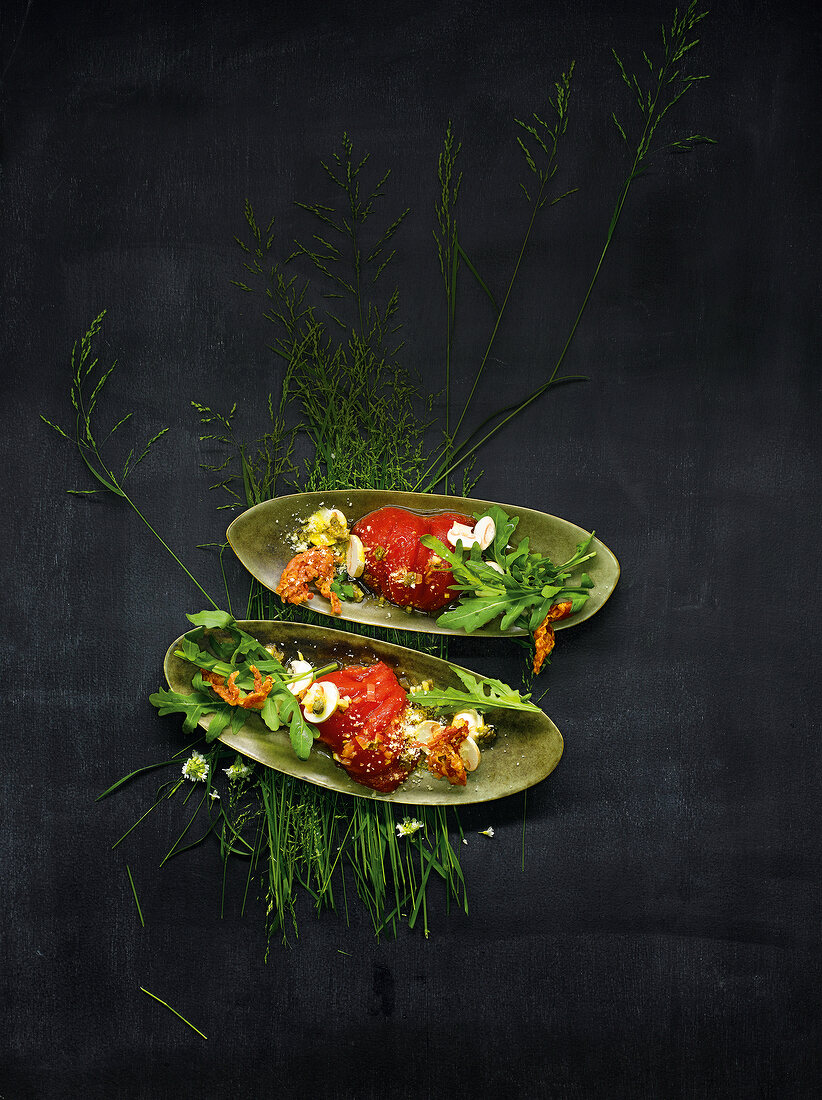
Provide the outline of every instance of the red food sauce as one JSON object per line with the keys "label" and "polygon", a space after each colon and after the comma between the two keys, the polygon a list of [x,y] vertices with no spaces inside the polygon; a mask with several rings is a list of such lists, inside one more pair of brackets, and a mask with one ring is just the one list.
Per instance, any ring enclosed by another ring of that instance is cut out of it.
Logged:
{"label": "red food sauce", "polygon": [[356,522],[350,530],[363,542],[365,565],[362,580],[374,593],[399,606],[412,608],[426,612],[438,611],[455,600],[458,594],[450,589],[454,577],[446,563],[436,559],[435,553],[421,544],[420,539],[423,534],[434,535],[447,546],[447,533],[455,522],[467,525],[473,530],[475,519],[457,512],[445,512],[433,515],[421,515],[398,507],[386,507],[369,514]]}
{"label": "red food sauce", "polygon": [[369,666],[351,666],[318,678],[318,682],[327,681],[336,685],[342,698],[351,700],[346,709],[339,708],[319,726],[319,739],[332,750],[336,759],[356,781],[382,793],[393,792],[415,768],[416,757],[408,755],[407,740],[401,729],[401,718],[408,704],[408,697],[392,670],[382,661]]}

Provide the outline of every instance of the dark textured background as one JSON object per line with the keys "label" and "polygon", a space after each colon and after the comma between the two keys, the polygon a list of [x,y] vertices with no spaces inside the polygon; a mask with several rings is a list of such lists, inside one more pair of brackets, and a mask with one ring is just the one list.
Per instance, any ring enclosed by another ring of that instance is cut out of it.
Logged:
{"label": "dark textured background", "polygon": [[[230,880],[225,918],[220,919],[220,859],[208,845],[157,869],[183,821],[179,808],[157,811],[113,854],[109,846],[150,804],[151,777],[96,805],[93,798],[117,777],[179,748],[179,725],[156,717],[146,698],[160,683],[162,652],[202,600],[126,507],[67,496],[66,487],[86,485],[78,458],[37,417],[67,422],[68,350],[102,307],[109,311],[99,353],[119,360],[107,409],[134,409],[140,436],[172,427],[133,480],[134,497],[212,591],[220,588],[216,560],[194,546],[221,539],[226,517],[208,491],[190,399],[240,407],[240,433],[250,439],[263,425],[262,404],[278,378],[257,301],[234,290],[244,199],[276,222],[283,250],[304,226],[292,200],[326,197],[318,166],[348,129],[357,147],[394,169],[385,214],[412,206],[394,273],[403,295],[407,361],[433,390],[441,383],[442,301],[431,233],[436,158],[448,118],[464,146],[460,228],[468,251],[499,288],[514,258],[524,218],[512,118],[543,110],[552,78],[575,57],[578,73],[560,180],[581,190],[541,222],[475,415],[532,389],[554,359],[599,250],[625,162],[608,114],[630,112],[609,47],[640,66],[668,4],[580,2],[313,4],[233,2],[33,3],[2,86],[2,261],[6,631],[2,851],[2,1097],[247,1097],[310,1094],[336,1098],[503,1097],[804,1097],[820,1094],[820,989],[818,659],[819,44],[816,4],[720,2],[704,25],[694,67],[712,78],[680,106],[675,130],[711,134],[719,143],[684,157],[661,157],[635,189],[567,366],[591,381],[554,392],[484,451],[481,495],[552,512],[598,530],[624,567],[618,593],[595,619],[561,635],[545,706],[567,738],[561,767],[529,796],[525,871],[520,870],[521,797],[464,814],[471,916],[446,915],[435,893],[430,941],[404,929],[396,941],[376,943],[361,909],[316,920],[304,909],[299,941],[264,960],[261,906],[240,918],[242,871]],[[456,380],[465,390],[488,326],[484,301],[466,283]],[[517,678],[518,650],[480,641],[457,644],[456,658],[502,678]],[[2,65],[9,61],[26,4],[3,4]],[[138,991],[141,984],[165,998],[210,1036],[207,1043]],[[147,922],[138,926],[124,863],[134,872]]]}

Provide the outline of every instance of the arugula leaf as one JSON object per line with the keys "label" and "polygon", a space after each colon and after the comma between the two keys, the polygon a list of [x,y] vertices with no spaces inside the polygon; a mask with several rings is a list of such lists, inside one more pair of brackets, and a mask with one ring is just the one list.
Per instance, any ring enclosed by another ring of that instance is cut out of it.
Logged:
{"label": "arugula leaf", "polygon": [[230,707],[230,724],[231,732],[236,734],[240,732],[248,717],[249,712],[240,707]]}
{"label": "arugula leaf", "polygon": [[575,567],[580,564],[582,560],[587,560],[587,557],[595,557],[595,551],[583,558],[591,543],[594,537],[593,531],[586,539],[579,543],[575,550],[574,555],[561,567],[562,569]]}
{"label": "arugula leaf", "polygon": [[528,629],[530,633],[533,633],[545,619],[553,602],[553,597],[548,597],[534,607],[528,621]]}
{"label": "arugula leaf", "polygon": [[192,709],[203,705],[202,700],[196,694],[186,695],[161,688],[159,691],[150,695],[149,700],[158,710],[161,716],[173,713],[187,713]]}
{"label": "arugula leaf", "polygon": [[269,730],[276,732],[281,726],[279,714],[274,700],[269,693],[260,712],[262,720]]}
{"label": "arugula leaf", "polygon": [[[503,560],[503,564],[506,564],[510,568],[516,564],[523,563],[524,567],[528,564],[530,541],[526,535],[520,542]],[[550,559],[545,558],[546,562],[551,566]]]}
{"label": "arugula leaf", "polygon": [[196,692],[190,696],[162,689],[160,691],[149,696],[149,700],[158,710],[161,716],[176,713],[182,713],[186,716],[182,727],[186,733],[193,732],[197,727],[199,720],[204,714],[220,709],[219,701],[204,700],[201,694]]}
{"label": "arugula leaf", "polygon": [[281,717],[285,718],[289,723],[289,735],[293,749],[299,759],[304,760],[308,759],[313,744],[314,734],[305,720],[297,698],[287,692],[278,697],[278,706]]}
{"label": "arugula leaf", "polygon": [[450,564],[454,568],[458,568],[462,567],[463,561],[462,556],[454,553],[449,549],[445,545],[442,541],[435,536],[429,534],[425,534],[420,537],[420,542],[427,548],[433,550],[435,554]]}
{"label": "arugula leaf", "polygon": [[478,677],[452,665],[452,669],[462,682],[466,690],[455,688],[436,689],[414,692],[414,701],[426,705],[462,708],[468,704],[482,710],[490,708],[542,713],[539,707],[530,702],[530,694],[522,695],[497,679]]}
{"label": "arugula leaf", "polygon": [[539,599],[538,595],[532,594],[514,603],[503,616],[500,625],[500,629],[506,630],[514,624],[527,609],[533,605],[533,603]]}
{"label": "arugula leaf", "polygon": [[497,596],[462,599],[457,607],[445,612],[437,618],[437,623],[442,626],[457,630],[462,630],[469,634],[485,625],[503,613],[510,605],[510,600],[505,594]]}
{"label": "arugula leaf", "polygon": [[189,662],[207,666],[205,662],[214,663],[214,658],[200,650],[196,642],[190,638],[184,637],[182,641],[181,650],[175,651],[175,655],[180,656]]}
{"label": "arugula leaf", "polygon": [[492,519],[496,527],[495,536],[491,548],[494,559],[500,564],[504,563],[506,549],[509,544],[519,522],[519,517],[508,517],[502,508],[497,505],[492,505],[484,514]]}
{"label": "arugula leaf", "polygon": [[236,633],[239,637],[231,656],[230,663],[237,664],[243,657],[255,657],[254,663],[259,667],[260,660],[270,659],[271,655],[264,645],[256,639],[237,628]]}
{"label": "arugula leaf", "polygon": [[229,724],[232,716],[228,707],[217,710],[212,714],[205,736],[207,742],[211,742],[217,739]]}
{"label": "arugula leaf", "polygon": [[208,628],[227,628],[232,626],[235,622],[233,616],[226,612],[218,610],[207,610],[192,614],[187,614],[187,618],[196,626]]}
{"label": "arugula leaf", "polygon": [[572,605],[571,614],[572,614],[580,610],[584,605],[589,597],[587,593],[583,593],[571,592],[569,595]]}

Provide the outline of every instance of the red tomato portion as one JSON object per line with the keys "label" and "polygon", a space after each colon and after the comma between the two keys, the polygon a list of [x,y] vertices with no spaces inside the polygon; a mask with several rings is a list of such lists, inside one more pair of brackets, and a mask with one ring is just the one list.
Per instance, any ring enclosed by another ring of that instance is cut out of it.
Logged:
{"label": "red tomato portion", "polygon": [[419,542],[422,535],[433,534],[447,546],[447,533],[456,521],[474,528],[475,521],[470,517],[454,512],[447,512],[425,516],[401,508],[386,507],[367,515],[355,523],[351,529],[364,544],[365,566],[362,578],[366,585],[378,595],[399,606],[430,612],[439,610],[455,599],[457,594],[450,589],[453,579],[452,572],[444,562],[431,561],[436,555]]}
{"label": "red tomato portion", "polygon": [[346,697],[351,701],[346,709],[338,708],[319,728],[321,741],[332,749],[336,759],[357,782],[384,793],[394,791],[414,769],[414,762],[405,757],[406,741],[399,731],[399,719],[407,704],[407,696],[392,670],[382,661],[370,666],[353,666],[320,677],[319,681],[334,682],[342,698]]}

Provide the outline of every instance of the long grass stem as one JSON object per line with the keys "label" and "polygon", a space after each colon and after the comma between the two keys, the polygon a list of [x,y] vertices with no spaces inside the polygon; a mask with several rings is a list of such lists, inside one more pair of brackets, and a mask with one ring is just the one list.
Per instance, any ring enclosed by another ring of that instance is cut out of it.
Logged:
{"label": "long grass stem", "polygon": [[153,999],[165,1007],[205,1040],[207,1040],[207,1036],[203,1033],[188,1020],[166,1002],[140,985],[140,990]]}

